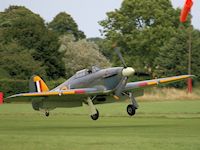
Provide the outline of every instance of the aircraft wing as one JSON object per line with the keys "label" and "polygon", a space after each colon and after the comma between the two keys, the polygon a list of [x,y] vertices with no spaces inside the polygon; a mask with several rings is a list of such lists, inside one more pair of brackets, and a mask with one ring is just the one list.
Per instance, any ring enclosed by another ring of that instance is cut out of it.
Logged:
{"label": "aircraft wing", "polygon": [[104,89],[92,88],[84,88],[80,89],[74,89],[68,90],[56,91],[40,92],[24,93],[13,95],[9,97],[8,97],[3,101],[6,102],[26,102],[30,101],[31,102],[32,100],[48,98],[52,100],[74,100],[72,99],[78,100],[82,100],[82,98],[85,98],[89,96],[95,95],[99,95],[108,93],[111,91],[107,90],[105,91]]}
{"label": "aircraft wing", "polygon": [[131,90],[143,88],[155,86],[159,85],[164,84],[175,82],[189,78],[194,77],[193,75],[183,75],[179,76],[176,76],[164,78],[155,79],[151,80],[147,80],[143,81],[133,82],[127,83],[124,91],[131,91]]}

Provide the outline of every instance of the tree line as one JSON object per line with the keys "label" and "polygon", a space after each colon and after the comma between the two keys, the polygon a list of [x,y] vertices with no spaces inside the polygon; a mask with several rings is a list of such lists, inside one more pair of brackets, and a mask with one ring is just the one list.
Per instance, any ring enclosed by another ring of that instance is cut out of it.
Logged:
{"label": "tree line", "polygon": [[[72,75],[77,70],[87,66],[82,64],[86,63],[89,67],[93,63],[99,65],[104,66],[109,64],[108,60],[99,52],[98,46],[91,42],[86,41],[84,33],[78,29],[78,26],[70,15],[64,12],[62,12],[55,16],[51,22],[47,23],[37,14],[26,8],[22,6],[11,6],[8,8],[4,10],[6,11],[0,13],[0,67],[1,65],[0,76],[2,78],[7,78],[22,79],[26,80],[30,78],[33,74],[38,74],[44,77],[49,80],[53,79],[55,80],[59,78],[66,78]],[[74,52],[75,50],[78,56],[80,51],[84,51],[81,57],[85,59],[78,59]],[[88,54],[85,57],[84,53],[93,53],[93,50],[97,55],[90,58]],[[74,65],[71,65],[71,60],[74,60]],[[67,54],[71,51],[70,55]],[[77,68],[77,64],[80,66]]]}

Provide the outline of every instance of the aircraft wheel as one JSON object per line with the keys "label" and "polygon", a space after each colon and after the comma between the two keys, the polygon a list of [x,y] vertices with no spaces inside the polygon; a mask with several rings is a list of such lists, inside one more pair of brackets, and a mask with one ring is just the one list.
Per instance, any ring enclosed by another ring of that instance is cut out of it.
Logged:
{"label": "aircraft wheel", "polygon": [[128,116],[132,116],[135,115],[136,111],[136,107],[135,109],[134,105],[129,104],[127,107],[127,113],[130,115]]}
{"label": "aircraft wheel", "polygon": [[49,112],[45,112],[45,116],[48,117],[49,116]]}
{"label": "aircraft wheel", "polygon": [[97,120],[99,117],[99,113],[97,109],[96,108],[97,113],[93,115],[91,115],[92,120]]}

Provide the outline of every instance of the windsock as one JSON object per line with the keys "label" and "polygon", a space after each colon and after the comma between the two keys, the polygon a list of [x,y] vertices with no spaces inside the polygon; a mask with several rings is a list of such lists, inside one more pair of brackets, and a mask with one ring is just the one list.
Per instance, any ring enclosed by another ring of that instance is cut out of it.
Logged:
{"label": "windsock", "polygon": [[180,18],[180,22],[183,22],[181,23],[185,22],[190,11],[193,4],[193,1],[191,0],[186,0],[183,8],[181,12]]}

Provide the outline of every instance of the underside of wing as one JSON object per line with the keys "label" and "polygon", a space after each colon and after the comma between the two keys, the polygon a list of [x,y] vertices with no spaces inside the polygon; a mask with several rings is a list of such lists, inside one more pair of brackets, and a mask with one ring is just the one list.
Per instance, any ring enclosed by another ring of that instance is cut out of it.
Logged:
{"label": "underside of wing", "polygon": [[23,93],[18,94],[8,97],[3,101],[6,102],[28,102],[34,100],[49,99],[47,100],[54,101],[66,101],[81,100],[89,96],[96,95],[100,95],[105,94],[110,92],[111,91],[106,91],[101,89],[93,88],[84,88],[80,89],[75,89],[67,90],[55,91],[41,92]]}
{"label": "underside of wing", "polygon": [[194,77],[193,75],[183,75],[181,76],[176,76],[172,77],[162,78],[151,80],[147,80],[143,81],[133,82],[127,83],[126,88],[125,86],[125,91],[130,91],[135,89],[144,88],[148,87],[155,86],[159,85],[164,84],[175,82],[189,78]]}

